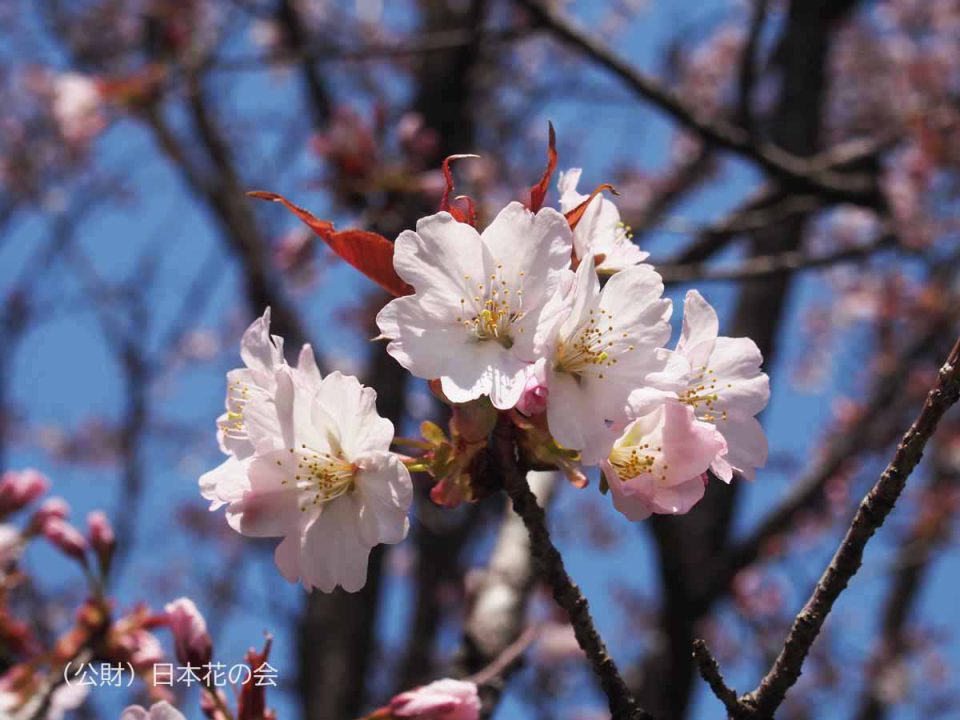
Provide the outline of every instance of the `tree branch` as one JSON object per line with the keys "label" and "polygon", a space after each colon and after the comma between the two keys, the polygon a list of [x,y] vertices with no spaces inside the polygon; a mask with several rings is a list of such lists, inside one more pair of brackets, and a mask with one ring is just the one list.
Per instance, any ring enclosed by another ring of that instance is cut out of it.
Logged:
{"label": "tree branch", "polygon": [[527,482],[525,475],[518,466],[510,426],[502,426],[496,431],[494,451],[506,492],[510,499],[514,510],[523,521],[530,539],[533,556],[540,565],[557,604],[567,612],[579,645],[587,656],[607,698],[613,720],[652,720],[652,716],[640,708],[627,687],[594,624],[589,609],[588,601],[566,571],[561,555],[552,542],[547,526],[545,514]]}
{"label": "tree branch", "polygon": [[864,498],[845,536],[802,611],[796,617],[782,649],[773,666],[754,691],[739,699],[746,716],[758,718],[771,718],[801,673],[803,662],[838,597],[861,566],[863,553],[868,541],[882,525],[894,506],[912,472],[920,461],[926,444],[932,436],[945,412],[960,399],[960,338],[957,339],[918,417],[904,436],[892,460],[877,482]]}
{"label": "tree branch", "polygon": [[707,142],[736,153],[752,161],[792,189],[814,193],[835,202],[846,202],[878,209],[886,207],[874,173],[839,173],[813,158],[802,158],[768,142],[755,142],[746,131],[726,121],[707,118],[697,110],[688,106],[675,94],[616,55],[603,43],[579,29],[561,14],[538,0],[517,0],[541,25],[554,33],[557,37],[618,77],[637,95],[656,105],[683,126],[695,132]]}

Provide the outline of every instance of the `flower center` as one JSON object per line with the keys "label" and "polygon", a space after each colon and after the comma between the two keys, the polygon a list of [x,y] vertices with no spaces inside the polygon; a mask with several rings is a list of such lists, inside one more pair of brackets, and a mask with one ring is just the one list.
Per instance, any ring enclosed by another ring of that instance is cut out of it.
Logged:
{"label": "flower center", "polygon": [[[476,314],[469,316],[466,298],[460,298],[461,314],[456,320],[479,341],[494,340],[509,349],[515,343],[512,335],[513,327],[524,315],[522,304],[524,271],[519,272],[520,286],[513,291],[502,273],[502,265],[497,265],[497,273],[490,274],[488,283],[479,282],[475,283],[475,294],[472,299]],[[468,283],[473,282],[470,276],[463,276]],[[524,332],[522,326],[518,332]]]}
{"label": "flower center", "polygon": [[[311,449],[302,444],[298,451],[290,447],[291,461],[296,459],[296,467],[277,459],[277,465],[288,467],[293,473],[292,481],[299,492],[301,503],[301,511],[305,511],[311,506],[318,506],[333,500],[353,490],[357,467],[340,456]],[[288,477],[281,484],[289,484],[292,479]]]}
{"label": "flower center", "polygon": [[571,339],[563,340],[558,344],[554,359],[554,369],[559,372],[565,372],[579,377],[592,369],[597,370],[596,376],[600,379],[604,378],[604,370],[617,364],[619,355],[635,350],[634,345],[627,343],[628,333],[624,332],[617,335],[612,324],[612,315],[603,308],[589,310],[589,320],[574,333]]}
{"label": "flower center", "polygon": [[[714,422],[718,419],[727,420],[727,411],[720,409],[717,405],[721,399],[718,390],[718,384],[714,371],[704,365],[697,368],[697,375],[692,378],[689,387],[680,397],[681,402],[693,408],[697,417],[707,422]],[[727,383],[727,389],[733,386]]]}
{"label": "flower center", "polygon": [[[649,474],[653,475],[662,482],[666,482],[669,465],[661,462],[659,456],[650,452],[649,442],[638,446],[624,447],[614,447],[609,457],[609,461],[616,471],[619,477],[624,480],[630,480],[644,474]],[[663,448],[657,447],[654,452],[660,453]]]}

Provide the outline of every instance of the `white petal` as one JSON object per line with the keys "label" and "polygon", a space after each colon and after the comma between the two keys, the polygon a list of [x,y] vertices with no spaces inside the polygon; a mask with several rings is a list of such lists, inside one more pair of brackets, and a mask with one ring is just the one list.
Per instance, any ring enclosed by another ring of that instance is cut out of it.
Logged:
{"label": "white petal", "polygon": [[314,386],[319,383],[322,378],[318,367],[313,349],[310,344],[304,344],[301,349],[298,359],[297,369],[299,378],[306,384]]}
{"label": "white petal", "polygon": [[713,353],[709,360],[709,369],[713,371],[713,378],[717,384],[717,390],[720,400],[717,407],[729,413],[744,416],[756,415],[767,406],[769,398],[769,379],[760,369],[762,355],[754,342],[747,338],[735,338],[721,337],[716,340]]}
{"label": "white petal", "polygon": [[270,337],[269,330],[271,313],[269,306],[264,312],[262,316],[253,322],[244,333],[241,340],[241,358],[247,367],[265,372],[271,372],[283,362],[282,339],[276,336]]}
{"label": "white petal", "polygon": [[338,584],[349,592],[356,592],[364,586],[366,580],[368,557],[371,548],[361,540],[359,532],[359,509],[357,499],[352,495],[344,495],[324,505],[322,512],[306,532],[301,555],[302,581],[307,588],[315,587],[324,592],[332,592]]}
{"label": "white petal", "polygon": [[766,465],[768,450],[767,439],[760,423],[754,417],[740,417],[732,416],[725,420],[717,419],[717,428],[723,435],[726,441],[728,449],[725,458],[728,463],[750,481],[755,478],[755,468],[760,468]]}
{"label": "white petal", "polygon": [[695,290],[689,290],[686,295],[684,302],[684,310],[681,336],[678,341],[676,351],[686,356],[692,365],[698,368],[706,364],[718,335],[719,323],[717,314],[713,307]]}
{"label": "white petal", "polygon": [[412,484],[408,470],[395,455],[388,453],[375,453],[366,456],[360,461],[362,466],[356,480],[359,504],[360,537],[366,545],[372,546],[382,543],[395,544],[406,538],[408,527],[407,515],[412,499]]}
{"label": "white petal", "polygon": [[322,381],[317,398],[337,425],[339,429],[340,446],[346,458],[351,460],[367,452],[388,450],[394,435],[394,428],[391,421],[378,415],[376,407],[376,392],[371,388],[362,386],[357,378],[334,371]]}
{"label": "white petal", "polygon": [[251,462],[249,475],[250,487],[239,501],[232,503],[228,512],[228,519],[239,533],[252,537],[278,537],[297,532],[302,513],[298,500],[298,493],[293,478],[297,471],[298,456],[279,449],[262,457],[256,457]]}
{"label": "white petal", "polygon": [[249,486],[247,475],[250,461],[241,461],[234,457],[229,457],[224,462],[214,469],[202,475],[199,480],[201,495],[206,499],[211,501],[210,510],[216,510],[224,505],[240,499]]}
{"label": "white petal", "polygon": [[[467,224],[456,221],[449,213],[443,212],[418,220],[416,232],[404,231],[396,240],[394,251],[394,266],[398,274],[415,288],[418,295],[427,295],[427,312],[444,314],[458,306],[460,297],[470,297],[468,276],[475,276],[482,268],[482,245],[476,229]],[[454,305],[447,305],[450,298],[454,301]]]}
{"label": "white petal", "polygon": [[564,216],[552,208],[544,208],[534,215],[519,202],[512,202],[503,209],[481,235],[484,246],[484,266],[487,276],[496,275],[514,292],[522,288],[524,308],[537,309],[548,300],[548,291],[556,287],[556,274],[569,267],[573,240],[571,232]]}
{"label": "white petal", "polygon": [[301,573],[301,568],[300,561],[302,536],[298,533],[294,533],[286,536],[283,541],[279,544],[275,550],[274,556],[275,562],[282,576],[290,582],[296,582],[300,579]]}
{"label": "white petal", "polygon": [[[384,336],[391,339],[386,351],[402,366],[416,376],[425,379],[441,378],[464,350],[471,339],[469,334],[461,324],[456,321],[456,316],[444,317],[434,317],[429,314],[419,296],[408,296],[392,300],[377,314],[377,325]],[[453,300],[450,309],[459,308],[459,298]]]}
{"label": "white petal", "polygon": [[560,200],[561,210],[565,213],[573,209],[589,196],[577,192],[577,188],[582,172],[581,168],[572,168],[564,172],[560,172],[557,185],[560,195]]}

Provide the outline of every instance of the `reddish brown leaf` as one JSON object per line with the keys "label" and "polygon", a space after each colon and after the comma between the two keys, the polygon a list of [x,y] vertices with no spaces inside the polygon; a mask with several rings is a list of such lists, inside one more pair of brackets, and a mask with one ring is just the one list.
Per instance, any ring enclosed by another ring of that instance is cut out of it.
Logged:
{"label": "reddish brown leaf", "polygon": [[581,220],[591,202],[604,190],[608,191],[615,195],[619,195],[616,189],[611,184],[601,184],[592,192],[588,198],[572,209],[564,214],[571,229],[574,230]]}
{"label": "reddish brown leaf", "polygon": [[454,200],[466,198],[468,202],[468,210],[466,215],[461,210],[450,203],[450,197],[454,188],[454,182],[450,165],[451,161],[470,158],[479,158],[479,156],[474,154],[457,154],[446,157],[442,164],[442,171],[445,182],[445,188],[442,194],[439,209],[450,213],[458,222],[466,222],[475,226],[476,217],[473,211],[474,204],[472,199],[467,196],[460,196]]}
{"label": "reddish brown leaf", "polygon": [[539,182],[530,189],[530,210],[535,213],[539,211],[543,205],[551,178],[556,168],[558,159],[556,148],[556,137],[553,125],[550,122],[549,127],[548,158],[547,166]]}
{"label": "reddish brown leaf", "polygon": [[413,288],[398,276],[393,265],[393,243],[383,236],[373,232],[356,229],[337,231],[332,223],[318,218],[308,211],[294,204],[279,194],[260,191],[250,191],[247,196],[280,203],[294,214],[314,231],[338,256],[396,297],[413,293]]}

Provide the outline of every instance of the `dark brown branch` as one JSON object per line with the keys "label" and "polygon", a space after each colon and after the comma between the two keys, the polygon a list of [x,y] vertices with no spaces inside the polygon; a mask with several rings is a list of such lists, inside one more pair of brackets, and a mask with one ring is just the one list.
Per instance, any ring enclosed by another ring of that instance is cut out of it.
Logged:
{"label": "dark brown branch", "polygon": [[756,690],[739,699],[749,717],[771,718],[789,690],[800,676],[804,660],[837,599],[861,566],[863,553],[868,541],[882,525],[894,506],[912,472],[920,461],[925,447],[945,412],[960,399],[960,339],[958,339],[941,369],[936,383],[929,393],[920,414],[904,436],[892,460],[876,483],[863,499],[845,536],[802,611],[797,616],[776,661]]}
{"label": "dark brown branch", "polygon": [[704,141],[742,156],[754,162],[784,184],[796,190],[813,193],[836,202],[846,202],[874,208],[883,208],[885,204],[874,173],[839,173],[812,158],[802,158],[768,142],[755,143],[746,131],[725,121],[706,117],[696,109],[689,107],[674,93],[640,71],[610,50],[607,45],[579,29],[560,13],[538,0],[517,0],[539,24],[554,33],[557,37],[618,77],[637,95],[659,107],[681,125],[698,134]]}
{"label": "dark brown branch", "polygon": [[714,694],[724,705],[731,717],[735,718],[742,714],[742,711],[736,691],[728,686],[722,676],[719,665],[709,649],[705,641],[701,639],[696,639],[693,644],[693,655],[702,678],[706,681]]}
{"label": "dark brown branch", "polygon": [[640,708],[627,687],[594,624],[589,609],[588,601],[566,571],[562,557],[551,541],[545,514],[528,484],[524,472],[518,467],[513,440],[508,426],[499,428],[496,435],[494,452],[505,490],[511,501],[514,510],[523,521],[529,535],[533,555],[539,564],[557,604],[567,612],[579,645],[586,655],[607,699],[613,720],[652,720],[652,716]]}
{"label": "dark brown branch", "polygon": [[723,281],[738,281],[771,277],[799,271],[816,269],[863,258],[884,249],[897,247],[897,237],[890,233],[883,233],[873,241],[859,245],[842,248],[832,252],[820,255],[811,255],[804,251],[789,251],[774,255],[752,257],[734,266],[726,267],[711,267],[700,264],[682,265],[660,265],[657,269],[667,284],[690,282]]}

